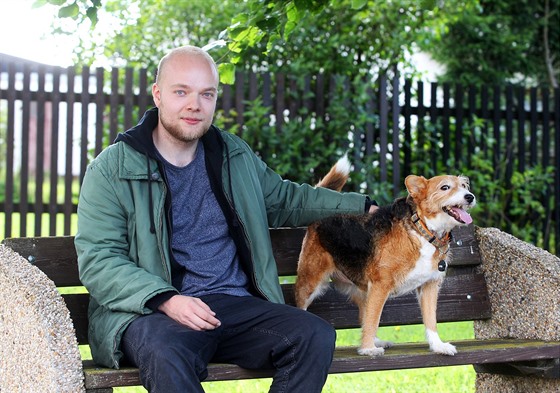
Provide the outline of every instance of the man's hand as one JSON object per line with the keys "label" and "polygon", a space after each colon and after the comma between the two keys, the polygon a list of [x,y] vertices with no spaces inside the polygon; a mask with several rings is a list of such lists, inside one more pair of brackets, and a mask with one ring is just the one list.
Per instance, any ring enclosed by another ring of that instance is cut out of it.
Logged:
{"label": "man's hand", "polygon": [[220,321],[215,316],[215,312],[212,311],[208,305],[201,300],[197,298],[180,295],[176,295],[171,298],[160,305],[158,309],[174,320],[196,331],[213,330],[221,325]]}
{"label": "man's hand", "polygon": [[378,208],[379,210],[379,207],[375,205],[372,204],[370,207],[368,212],[370,213],[374,213]]}

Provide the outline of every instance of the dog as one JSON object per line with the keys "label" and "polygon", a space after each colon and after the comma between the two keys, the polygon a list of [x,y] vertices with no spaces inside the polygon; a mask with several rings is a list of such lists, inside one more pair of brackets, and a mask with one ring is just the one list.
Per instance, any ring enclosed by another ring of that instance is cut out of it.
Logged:
{"label": "dog", "polygon": [[[409,195],[394,200],[392,204],[381,207],[373,213],[336,215],[314,222],[307,228],[299,258],[295,288],[296,306],[304,310],[328,288],[330,278],[336,289],[345,294],[358,306],[362,330],[361,345],[358,350],[358,354],[373,357],[384,354],[384,349],[391,347],[393,343],[377,339],[377,332],[383,307],[388,298],[416,291],[430,350],[438,354],[455,355],[457,351],[454,345],[442,342],[437,332],[436,310],[438,293],[451,257],[449,251],[450,233],[455,227],[469,224],[473,221],[467,210],[475,206],[476,198],[470,190],[469,178],[462,176],[443,175],[427,179],[422,176],[410,175],[404,180]],[[337,162],[317,185],[340,191],[349,177],[350,165],[346,156]]]}

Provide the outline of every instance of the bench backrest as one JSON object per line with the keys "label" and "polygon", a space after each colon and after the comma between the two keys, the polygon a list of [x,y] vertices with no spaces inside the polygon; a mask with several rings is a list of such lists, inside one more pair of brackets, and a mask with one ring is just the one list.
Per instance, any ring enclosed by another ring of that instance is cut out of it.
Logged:
{"label": "bench backrest", "polygon": [[[452,245],[453,259],[448,268],[447,276],[441,289],[438,304],[438,322],[447,322],[486,319],[490,317],[490,305],[486,285],[482,274],[476,273],[474,268],[481,263],[479,251],[474,235],[473,225],[454,230]],[[4,243],[40,269],[60,288],[82,286],[78,274],[77,259],[72,236],[53,237],[7,238]],[[305,232],[304,228],[270,229],[271,239],[286,303],[294,305],[293,284],[297,268],[297,262]],[[336,328],[355,328],[360,326],[357,308],[342,295],[331,289],[309,307],[309,311],[316,313],[328,321]],[[387,301],[380,322],[382,326],[416,324],[421,322],[421,317],[415,294],[409,294]],[[87,313],[89,298],[88,293],[63,293],[75,327],[79,344],[88,344],[87,331],[88,320]]]}

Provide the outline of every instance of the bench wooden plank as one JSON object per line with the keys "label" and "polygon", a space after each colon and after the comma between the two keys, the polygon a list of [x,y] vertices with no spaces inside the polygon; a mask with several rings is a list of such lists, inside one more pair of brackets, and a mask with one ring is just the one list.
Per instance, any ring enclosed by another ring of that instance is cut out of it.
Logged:
{"label": "bench wooden plank", "polygon": [[[443,284],[438,301],[438,322],[464,321],[486,319],[491,317],[489,299],[485,282],[482,274],[469,274],[447,277]],[[329,322],[337,329],[352,328],[360,327],[357,307],[346,299],[348,298],[332,289],[316,300],[309,306],[309,311],[315,313]],[[381,326],[416,324],[422,323],[420,310],[415,294],[410,294],[388,300],[384,308],[380,322]],[[87,344],[88,320],[87,309],[89,301],[89,294],[75,294],[73,295],[63,295],[75,326],[77,338],[80,344]],[[283,284],[283,290],[287,305],[295,305],[293,284]]]}
{"label": "bench wooden plank", "polygon": [[[21,255],[42,270],[53,281],[57,287],[81,286],[78,275],[77,258],[74,246],[74,236],[63,236],[61,237],[45,237],[11,238],[4,239],[3,243]],[[278,270],[280,276],[292,276],[296,274],[299,255],[303,238],[305,234],[305,228],[281,228],[270,230],[270,234]],[[462,227],[455,230],[451,246],[453,250],[453,259],[450,263],[450,267],[479,265],[481,262],[479,250],[474,237],[474,227],[472,226]]]}
{"label": "bench wooden plank", "polygon": [[[518,362],[527,360],[544,359],[557,356],[560,351],[560,342],[551,343],[535,340],[504,340],[472,340],[454,341],[453,344],[457,346],[458,352],[455,356],[448,356],[436,354],[429,351],[426,343],[412,343],[398,344],[387,350],[383,356],[374,358],[357,355],[357,347],[337,347],[329,374],[340,373],[434,367]],[[85,369],[85,380],[86,388],[100,388],[122,386],[134,386],[140,384],[138,372],[136,368],[125,367],[117,370],[95,367],[92,362],[87,362]],[[250,379],[272,377],[274,371],[268,370],[247,370],[234,365],[224,364],[209,364],[209,375],[206,381]]]}
{"label": "bench wooden plank", "polygon": [[77,260],[76,252],[74,246],[74,236],[63,236],[61,237],[40,237],[18,238],[10,238],[4,239],[2,243],[6,245],[43,271],[55,284],[57,287],[80,286],[83,284],[79,281]]}

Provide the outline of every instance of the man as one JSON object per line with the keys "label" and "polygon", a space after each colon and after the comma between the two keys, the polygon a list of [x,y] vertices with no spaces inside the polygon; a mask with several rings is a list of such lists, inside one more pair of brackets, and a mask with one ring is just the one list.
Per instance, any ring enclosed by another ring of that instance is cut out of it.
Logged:
{"label": "man", "polygon": [[143,385],[151,392],[203,392],[201,383],[207,376],[207,364],[211,361],[233,363],[249,369],[276,369],[271,388],[274,392],[319,392],[325,382],[334,349],[335,333],[330,325],[314,315],[284,304],[268,234],[269,227],[306,225],[319,218],[337,213],[360,213],[367,209],[375,209],[365,196],[354,193],[344,194],[285,181],[264,164],[240,139],[213,126],[219,79],[216,65],[210,56],[199,48],[188,46],[175,49],[161,59],[152,92],[156,108],[148,110],[137,126],[122,134],[90,164],[83,182],[78,209],[78,232],[75,239],[81,280],[90,293],[90,340],[93,357],[97,363],[117,369],[123,360],[138,367]]}

